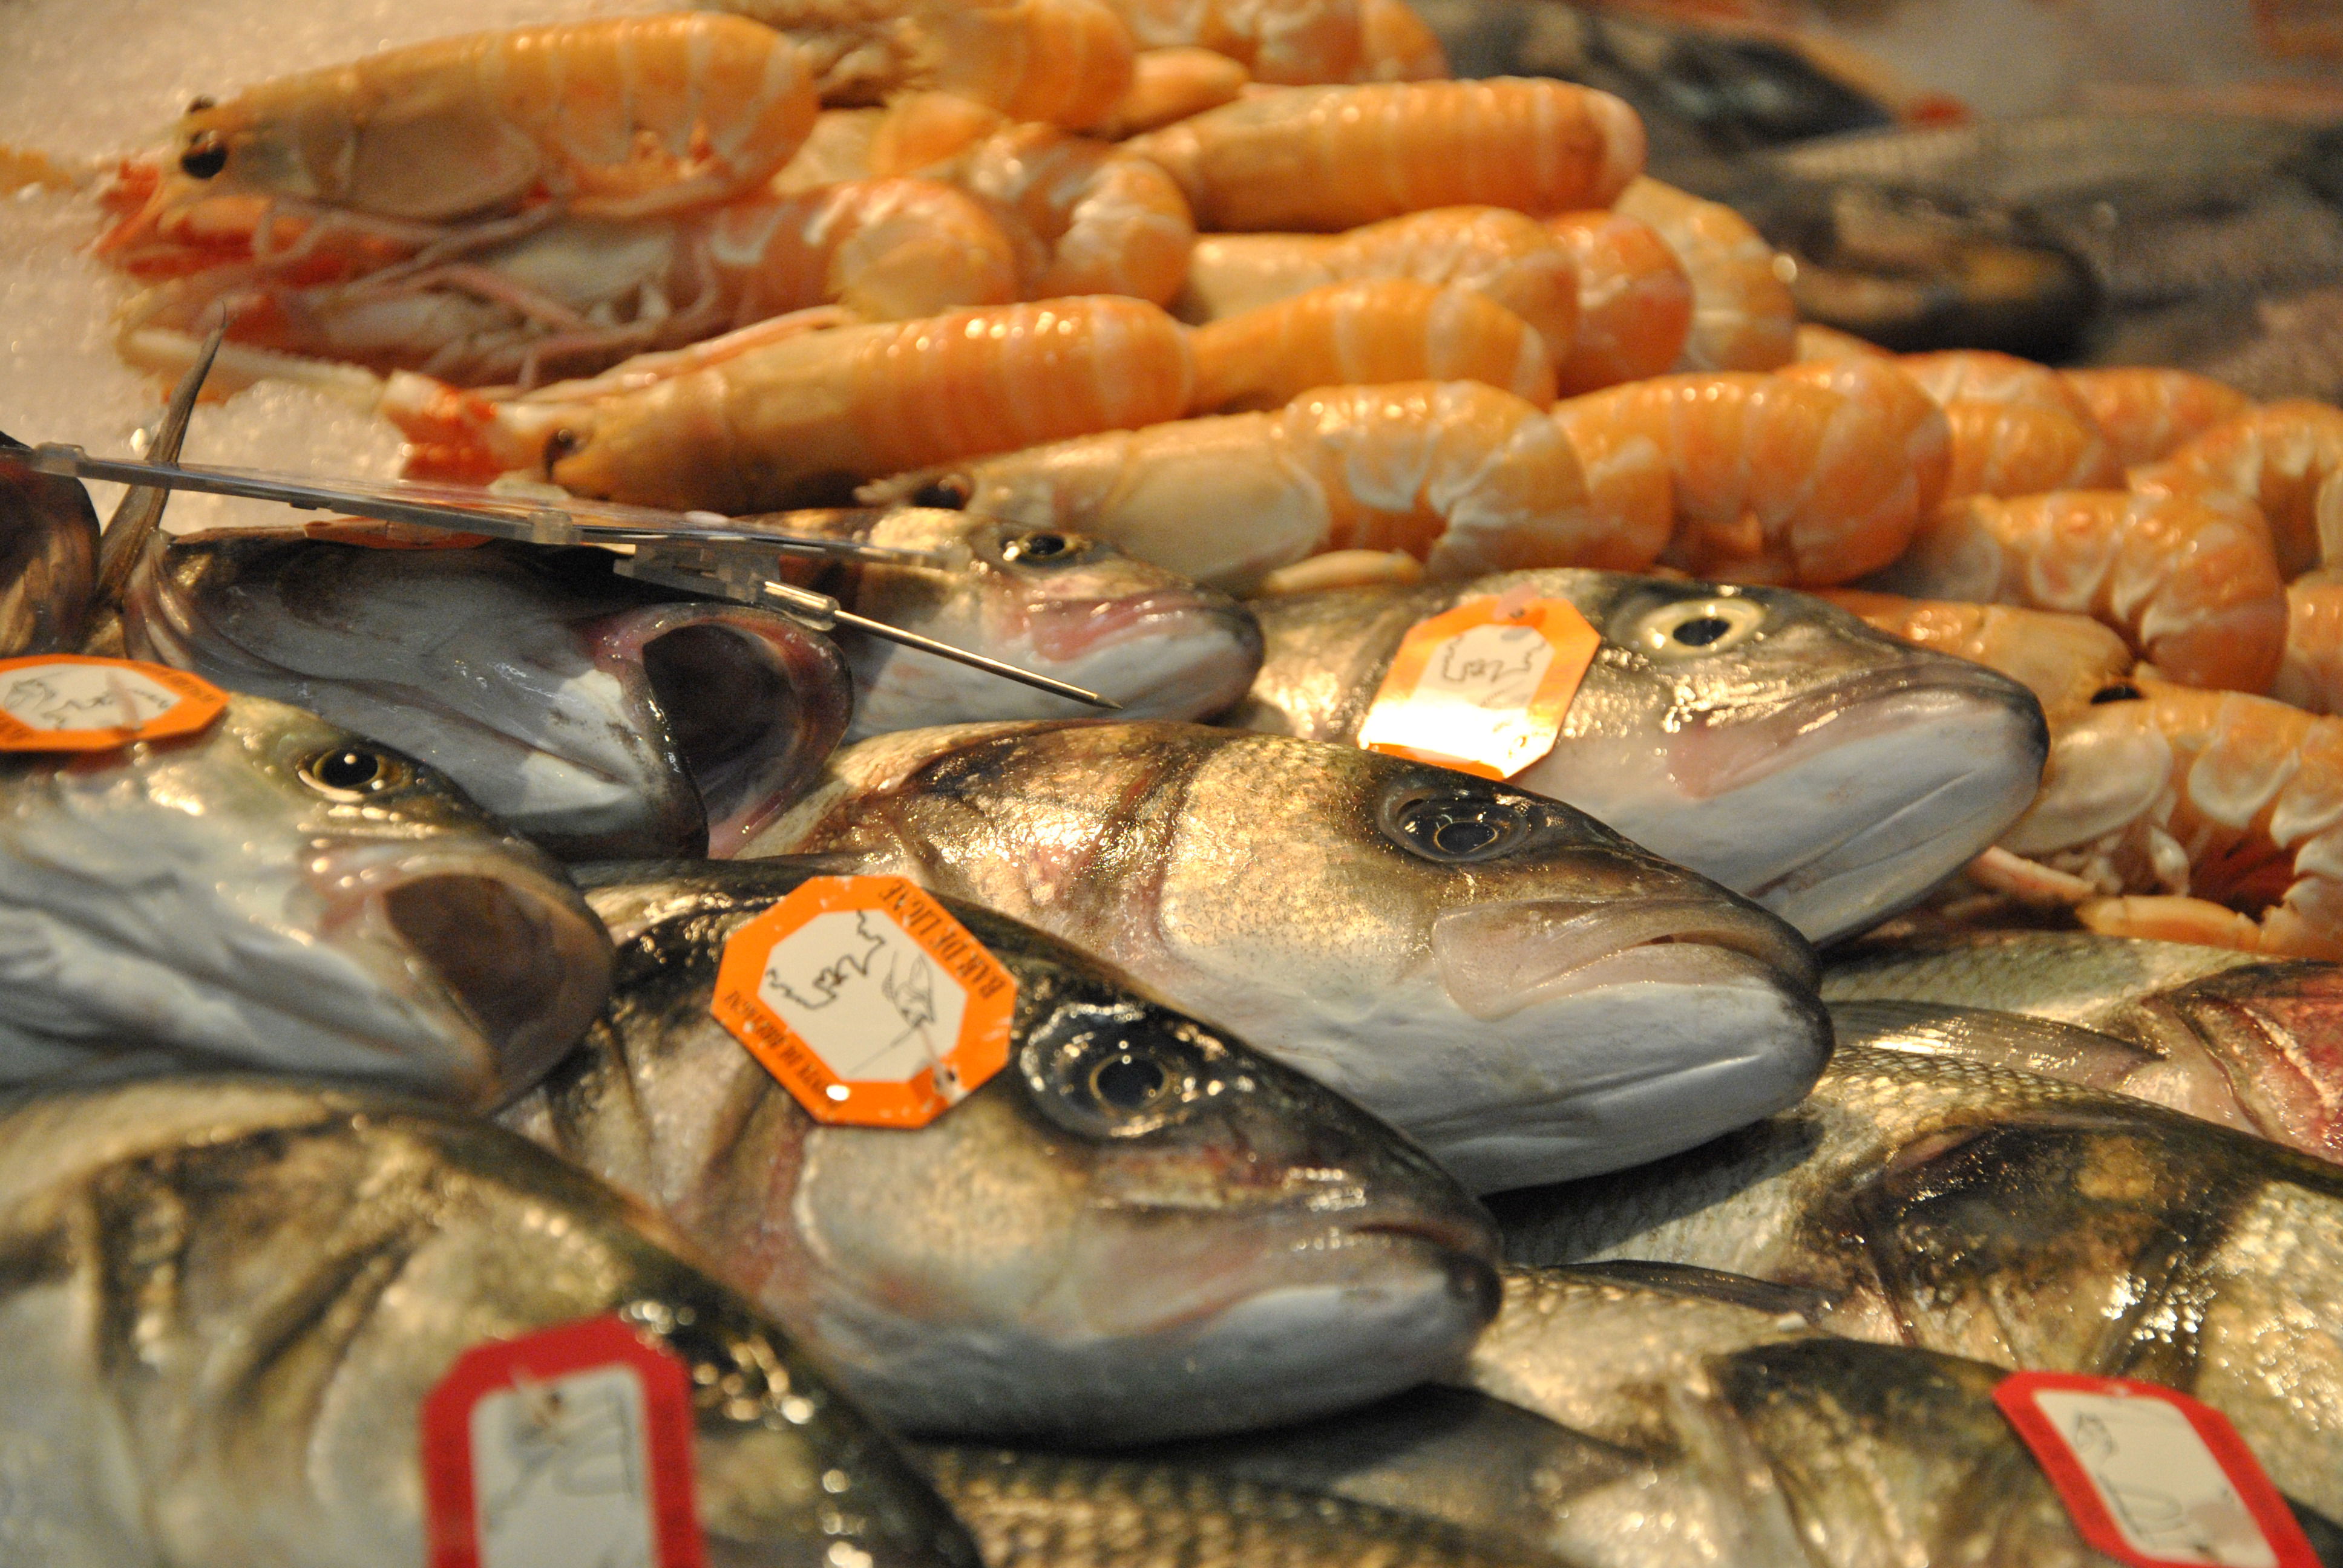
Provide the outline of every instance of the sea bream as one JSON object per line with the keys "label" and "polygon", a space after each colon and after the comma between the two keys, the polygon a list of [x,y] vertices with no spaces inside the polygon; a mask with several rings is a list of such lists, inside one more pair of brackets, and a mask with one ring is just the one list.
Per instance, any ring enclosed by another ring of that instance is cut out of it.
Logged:
{"label": "sea bream", "polygon": [[[2009,1059],[2016,1065],[2136,1095],[2272,1139],[2326,1159],[2343,1161],[2343,966],[2310,960],[2275,959],[2250,951],[2069,931],[1980,931],[1855,945],[1833,957],[1821,988],[1836,1010],[1861,1005],[1865,1027],[1897,1030],[1907,1047],[1917,1031],[1935,1036],[1939,1050],[1990,1050],[1983,1036],[2006,1046],[2021,1032],[2010,1013],[2042,1020],[2045,1029],[2083,1031],[2093,1068],[2081,1074]],[[1992,1010],[1976,1019],[1949,1023],[1882,1010],[1897,1006],[1950,1011]]]}
{"label": "sea bream", "polygon": [[1633,845],[1576,809],[1509,786],[1349,747],[1178,723],[1061,723],[949,727],[877,738],[839,752],[823,783],[749,845],[746,854],[822,853],[990,908],[1101,955],[1183,1010],[1353,1098],[1418,1140],[1468,1183],[1483,1191],[1613,1168],[1685,1147],[1796,1101],[1828,1055],[1828,1029],[1810,994],[1811,952],[1790,927],[1754,905]]}
{"label": "sea bream", "polygon": [[739,605],[697,601],[614,577],[607,552],[490,544],[469,549],[385,549],[258,532],[180,541],[142,561],[123,607],[125,642],[131,656],[191,670],[223,687],[293,703],[432,762],[509,824],[568,858],[728,852],[806,781],[844,731],[852,698],[843,663],[829,640],[780,615]]}
{"label": "sea bream", "polygon": [[1835,1333],[2016,1367],[2138,1378],[2187,1391],[2229,1417],[2279,1488],[2330,1518],[2343,1518],[2343,1168],[2150,1104],[2006,1068],[1844,1044],[1810,1097],[1794,1110],[1643,1169],[1506,1194],[1492,1201],[1516,1262],[1640,1260],[1727,1271],[1821,1293],[1817,1325]]}
{"label": "sea bream", "polygon": [[[427,1560],[420,1406],[459,1355],[478,1345],[608,1313],[684,1362],[693,1385],[692,1503],[711,1562],[731,1568],[976,1568],[976,1553],[954,1520],[870,1421],[838,1394],[778,1326],[680,1253],[671,1231],[639,1205],[496,1126],[392,1097],[266,1079],[196,1077],[0,1101],[0,1243],[8,1258],[0,1322],[11,1352],[0,1402],[5,1507],[0,1509],[0,1561],[55,1568],[411,1568]],[[554,1505],[609,1508],[609,1495]]]}
{"label": "sea bream", "polygon": [[1409,629],[1470,599],[1525,594],[1568,600],[1604,638],[1549,752],[1513,777],[1514,786],[1568,801],[1646,847],[1764,904],[1819,943],[1865,927],[1906,906],[1989,844],[2032,800],[2048,750],[2040,705],[2021,686],[1980,666],[1910,646],[1813,597],[1781,589],[1560,569],[1499,574],[1456,584],[1332,590],[1253,602],[1267,644],[1262,672],[1230,721],[1257,730],[1353,743]]}
{"label": "sea bream", "polygon": [[1106,965],[1032,930],[966,904],[949,908],[1016,983],[1008,1066],[922,1128],[819,1124],[711,1011],[720,959],[731,934],[802,884],[812,868],[786,860],[597,867],[589,896],[620,942],[613,1003],[577,1052],[506,1118],[557,1152],[651,1201],[890,1425],[916,1432],[1118,1444],[1283,1421],[1367,1401],[1454,1366],[1493,1309],[1495,1235],[1480,1206],[1420,1151],[1336,1094],[1150,999]]}
{"label": "sea bream", "polygon": [[197,735],[138,741],[102,753],[0,753],[0,1081],[96,1072],[173,1071],[205,1063],[367,1079],[476,1107],[500,1105],[531,1083],[583,1033],[608,995],[608,939],[557,863],[487,816],[437,771],[307,713],[262,698],[233,697],[221,719]]}
{"label": "sea bream", "polygon": [[[1083,535],[1025,528],[960,510],[905,507],[776,513],[768,520],[793,530],[931,553],[937,563],[837,562],[812,573],[799,567],[789,573],[862,615],[1092,690],[1119,704],[1125,717],[1199,719],[1219,713],[1241,697],[1260,662],[1262,638],[1251,616],[1236,601]],[[835,636],[854,676],[854,712],[847,739],[936,724],[1091,716],[1094,709],[843,627]]]}

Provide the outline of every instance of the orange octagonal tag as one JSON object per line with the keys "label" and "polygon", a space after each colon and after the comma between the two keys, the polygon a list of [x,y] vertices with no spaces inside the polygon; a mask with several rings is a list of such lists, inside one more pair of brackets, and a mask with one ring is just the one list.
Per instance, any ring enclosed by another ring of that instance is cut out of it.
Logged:
{"label": "orange octagonal tag", "polygon": [[111,749],[134,741],[163,739],[198,732],[223,714],[228,699],[219,689],[187,672],[143,662],[78,655],[49,654],[0,660],[0,751],[76,751]]}
{"label": "orange octagonal tag", "polygon": [[1566,600],[1534,598],[1520,588],[1503,596],[1475,598],[1417,624],[1403,638],[1359,732],[1360,746],[1492,779],[1510,779],[1549,753],[1556,741],[1567,709],[1601,645],[1600,634]]}
{"label": "orange octagonal tag", "polygon": [[934,899],[903,877],[814,877],[730,936],[720,961],[712,1011],[818,1121],[829,1123],[909,1128],[924,1126],[998,1072],[1007,1062],[1016,983],[1006,969]]}

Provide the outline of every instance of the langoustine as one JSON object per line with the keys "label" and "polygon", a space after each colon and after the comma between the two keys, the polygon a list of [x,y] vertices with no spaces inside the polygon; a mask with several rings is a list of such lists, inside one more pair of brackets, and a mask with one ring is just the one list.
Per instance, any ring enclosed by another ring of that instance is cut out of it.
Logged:
{"label": "langoustine", "polygon": [[1536,216],[1605,206],[1642,171],[1645,150],[1643,127],[1633,108],[1610,95],[1549,79],[1500,78],[1286,88],[1261,93],[1134,139],[1128,146],[1164,166],[1185,190],[1201,229],[1333,231],[1439,206],[1474,203],[1507,206]]}
{"label": "langoustine", "polygon": [[2120,636],[2087,616],[2000,604],[1920,598],[1863,589],[1824,589],[1817,596],[1854,614],[1881,632],[1994,669],[2031,690],[2054,726],[2083,711],[2097,695],[2129,677],[2137,658]]}
{"label": "langoustine", "polygon": [[2056,370],[2013,356],[1982,350],[1951,350],[1898,357],[1896,364],[1944,407],[1951,427],[1953,458],[1946,496],[2030,496],[2052,491],[2108,488],[2120,485],[2123,470],[2084,397]]}
{"label": "langoustine", "polygon": [[1937,501],[1947,463],[1946,428],[1940,410],[1891,366],[1852,360],[1787,367],[1776,375],[1722,372],[1655,377],[1565,400],[1554,412],[1584,466],[1591,505],[1619,548],[1608,559],[1565,562],[1640,571],[1657,560],[1695,575],[1796,586],[1827,586],[1849,581],[1896,560]]}
{"label": "langoustine", "polygon": [[1753,226],[1735,210],[1646,176],[1626,185],[1611,206],[1619,214],[1650,226],[1677,256],[1688,277],[1693,294],[1693,321],[1674,368],[1684,371],[1771,370],[1790,363],[1795,356],[1797,312],[1787,285],[1777,271],[1775,254]]}
{"label": "langoustine", "polygon": [[2072,490],[2006,498],[1975,495],[1947,502],[1925,523],[1907,553],[1875,579],[1883,588],[1916,597],[2010,604],[2090,615],[2120,633],[2134,649],[2176,683],[2262,693],[2278,672],[2287,642],[2287,599],[2267,528],[2250,507],[2227,497],[2141,496],[2120,490]]}
{"label": "langoustine", "polygon": [[854,481],[1101,430],[1126,429],[1177,416],[1189,403],[1194,371],[1183,329],[1155,307],[1136,300],[1101,297],[952,312],[909,322],[778,332],[769,324],[670,354],[631,360],[594,381],[560,383],[516,398],[488,400],[412,375],[391,377],[381,409],[409,436],[411,476],[475,479],[522,469],[581,494],[639,504],[741,513],[822,501]]}
{"label": "langoustine", "polygon": [[1561,215],[1546,221],[1549,231],[1569,246],[1578,266],[1578,326],[1567,349],[1555,348],[1560,393],[1568,397],[1667,372],[1682,355],[1694,325],[1694,291],[1684,263],[1652,225],[1620,213],[1597,210]]}
{"label": "langoustine", "polygon": [[1192,412],[1276,407],[1316,387],[1474,379],[1541,405],[1553,401],[1555,374],[1543,338],[1518,317],[1478,293],[1397,279],[1369,279],[1323,287],[1196,328],[1191,341],[1197,367]]}
{"label": "langoustine", "polygon": [[2211,490],[2243,498],[2258,508],[2269,525],[2282,571],[2290,578],[2328,560],[2343,559],[2343,411],[2316,401],[2295,399],[2268,404],[2211,428],[2179,446],[2161,462],[2137,470],[2130,477],[2133,487],[2158,495]]}
{"label": "langoustine", "polygon": [[2127,469],[2164,459],[2177,448],[2215,427],[2249,412],[2254,403],[2244,394],[2208,377],[2180,369],[2142,367],[2066,369],[2060,373],[2067,387],[2081,398],[2109,443],[2118,463]]}
{"label": "langoustine", "polygon": [[354,363],[379,371],[409,368],[459,385],[535,384],[548,375],[590,375],[632,354],[680,347],[796,310],[834,304],[860,319],[893,320],[934,315],[955,307],[1003,304],[1020,297],[1019,253],[987,210],[968,194],[931,180],[861,180],[786,196],[758,196],[683,214],[624,222],[568,218],[472,254],[419,267],[394,266],[348,281],[294,286],[259,267],[226,266],[157,286],[126,307],[118,343],[129,362],[157,368],[184,357],[184,346],[151,335],[186,335],[224,317],[233,343]]}
{"label": "langoustine", "polygon": [[865,500],[952,504],[1033,527],[1065,528],[1111,540],[1126,552],[1210,586],[1241,592],[1274,569],[1327,550],[1403,550],[1445,576],[1604,558],[1614,551],[1587,511],[1578,458],[1543,407],[1477,382],[1324,387],[1276,410],[1191,419],[1096,435],[948,468],[905,475],[863,491]]}

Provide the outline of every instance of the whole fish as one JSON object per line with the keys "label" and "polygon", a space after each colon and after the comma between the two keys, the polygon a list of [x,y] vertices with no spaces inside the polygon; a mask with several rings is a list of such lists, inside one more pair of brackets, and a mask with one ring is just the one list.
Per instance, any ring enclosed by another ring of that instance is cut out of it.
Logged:
{"label": "whole fish", "polygon": [[925,1452],[928,1476],[973,1533],[987,1568],[1563,1568],[1554,1558],[1513,1543],[1483,1540],[1433,1520],[1357,1503],[1186,1469],[1070,1454],[937,1447]]}
{"label": "whole fish", "polygon": [[[1206,719],[1240,698],[1261,660],[1260,629],[1236,601],[1083,535],[1027,528],[960,510],[908,507],[794,512],[771,518],[793,530],[935,554],[940,564],[840,563],[807,578],[855,612],[1091,689],[1120,704],[1128,718]],[[910,648],[842,628],[837,638],[855,679],[854,711],[847,739],[943,723],[1090,716],[1092,709]]]}
{"label": "whole fish", "polygon": [[1456,772],[1342,746],[1154,721],[964,726],[884,736],[839,752],[823,784],[749,845],[748,854],[834,853],[864,870],[899,874],[1031,924],[1101,955],[1181,1008],[1353,1098],[1413,1135],[1468,1183],[1485,1191],[1647,1160],[1795,1101],[1828,1052],[1827,1030],[1808,993],[1809,951],[1792,929],[1756,907],[1639,849],[1569,806]]}
{"label": "whole fish", "polygon": [[1459,584],[1337,590],[1256,601],[1267,648],[1261,674],[1230,722],[1317,740],[1353,742],[1408,629],[1467,600],[1523,590],[1572,602],[1604,640],[1569,708],[1554,749],[1513,779],[1518,787],[1570,802],[1649,849],[1758,901],[1821,943],[1875,922],[1914,900],[1990,843],[2033,799],[2048,747],[2039,704],[2018,685],[1981,667],[1891,638],[1815,598],[1785,590],[1562,569],[1503,573]]}
{"label": "whole fish", "polygon": [[[2081,1077],[2036,1063],[2026,1068],[2135,1094],[2331,1159],[2343,1161],[2343,966],[2313,960],[2274,960],[2246,951],[2077,932],[2007,932],[1865,944],[1835,955],[1823,980],[1822,993],[1832,1001],[1921,1003],[2021,1014],[2114,1038],[2140,1054],[2114,1078]],[[2117,1066],[2100,1044],[2092,1050],[2102,1070]],[[1996,1023],[1994,1032],[2007,1037],[2013,1026]]]}
{"label": "whole fish", "polygon": [[1795,1110],[1644,1169],[1506,1195],[1493,1201],[1513,1258],[1533,1264],[1634,1258],[1723,1270],[1823,1292],[1829,1302],[1818,1322],[1833,1332],[2011,1366],[2136,1377],[2185,1390],[2228,1416],[2279,1487],[2329,1517],[2343,1515],[2343,1168],[2159,1107],[2004,1068],[1844,1045],[1811,1096]]}
{"label": "whole fish", "polygon": [[201,1062],[369,1079],[477,1107],[502,1104],[530,1084],[584,1031],[607,997],[611,950],[602,929],[555,862],[485,815],[437,771],[307,713],[265,699],[236,696],[207,730],[95,753],[0,753],[0,1080],[57,1074],[177,1070]]}
{"label": "whole fish", "polygon": [[502,819],[566,858],[729,852],[815,773],[845,729],[852,699],[843,663],[830,641],[778,614],[730,604],[691,601],[614,577],[607,552],[492,544],[471,549],[382,549],[274,535],[184,541],[143,562],[124,604],[126,643],[132,656],[192,670],[221,686],[295,703],[434,763]]}
{"label": "whole fish", "polygon": [[11,1261],[0,1302],[10,1342],[9,1375],[0,1382],[7,1507],[0,1515],[0,1560],[54,1568],[409,1568],[427,1560],[418,1408],[458,1356],[477,1344],[610,1312],[686,1362],[693,1377],[695,1510],[713,1561],[749,1568],[974,1568],[969,1540],[878,1429],[840,1397],[767,1318],[677,1252],[670,1232],[638,1205],[497,1127],[388,1097],[254,1078],[192,1079],[17,1098],[0,1109],[0,1226]]}
{"label": "whole fish", "polygon": [[1365,1402],[1454,1366],[1493,1309],[1495,1237],[1482,1209],[1422,1152],[1346,1101],[1225,1036],[1148,1000],[1114,970],[1042,934],[964,904],[951,911],[1010,972],[1018,986],[1008,1067],[920,1130],[818,1124],[710,1011],[727,939],[806,879],[799,863],[744,862],[598,868],[592,898],[621,943],[612,1007],[578,1050],[507,1119],[566,1157],[653,1202],[891,1425],[929,1433],[1121,1443],[1260,1424]]}
{"label": "whole fish", "polygon": [[99,525],[86,491],[73,479],[34,472],[20,461],[29,449],[0,434],[0,658],[77,649],[86,633],[96,589]]}

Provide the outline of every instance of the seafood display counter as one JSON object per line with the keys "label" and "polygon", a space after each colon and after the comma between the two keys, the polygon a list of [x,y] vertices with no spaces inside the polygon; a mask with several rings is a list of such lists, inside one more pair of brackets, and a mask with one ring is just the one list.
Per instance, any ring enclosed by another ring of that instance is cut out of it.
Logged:
{"label": "seafood display counter", "polygon": [[[1825,325],[1765,204],[1847,140],[1703,170],[1677,126],[1556,68],[1541,13],[1377,0],[747,0],[682,13],[541,0],[301,11],[17,0],[0,89],[0,1564],[734,1568],[1618,1568],[1655,1563],[2343,1564],[2343,411],[2163,364],[2060,366],[1986,347],[1892,347]],[[95,102],[74,62],[120,33],[123,99]]]}

